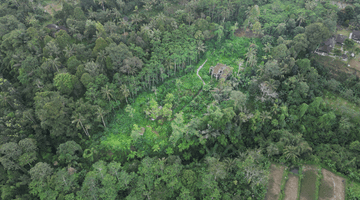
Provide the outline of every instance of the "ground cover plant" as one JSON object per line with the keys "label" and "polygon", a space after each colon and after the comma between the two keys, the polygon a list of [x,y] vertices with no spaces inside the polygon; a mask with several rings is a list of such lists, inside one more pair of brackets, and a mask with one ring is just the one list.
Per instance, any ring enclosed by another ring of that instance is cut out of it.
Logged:
{"label": "ground cover plant", "polygon": [[303,171],[303,176],[301,184],[300,193],[300,199],[315,199],[316,195],[316,192],[317,172],[316,168],[309,166],[304,166]]}

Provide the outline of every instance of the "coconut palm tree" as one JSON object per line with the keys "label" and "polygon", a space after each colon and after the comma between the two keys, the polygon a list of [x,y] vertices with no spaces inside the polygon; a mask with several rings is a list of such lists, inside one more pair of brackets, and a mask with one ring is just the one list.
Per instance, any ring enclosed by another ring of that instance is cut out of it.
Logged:
{"label": "coconut palm tree", "polygon": [[104,118],[107,113],[107,112],[100,107],[98,107],[96,113],[94,114],[96,114],[98,119],[100,120],[100,118],[102,122],[105,128],[106,128],[106,124],[105,123]]}
{"label": "coconut palm tree", "polygon": [[129,90],[125,84],[124,84],[122,85],[121,85],[120,89],[125,98],[127,103],[128,103],[127,97],[130,95],[130,91]]}
{"label": "coconut palm tree", "polygon": [[110,103],[111,98],[113,98],[113,94],[111,93],[115,92],[107,86],[109,85],[107,83],[104,88],[103,86],[101,89],[101,93],[103,94],[103,98],[105,99],[107,98]]}
{"label": "coconut palm tree", "polygon": [[70,58],[74,53],[74,47],[70,45],[66,45],[68,46],[64,48],[66,49],[63,50],[65,54],[65,57]]}
{"label": "coconut palm tree", "polygon": [[58,72],[59,70],[59,68],[57,68],[61,65],[61,61],[60,63],[59,58],[49,58],[45,61],[49,64],[50,67],[57,70]]}
{"label": "coconut palm tree", "polygon": [[271,49],[273,48],[271,44],[269,43],[265,44],[265,46],[263,47],[263,51],[267,53],[270,53]]}
{"label": "coconut palm tree", "polygon": [[298,23],[299,21],[299,25],[297,26],[300,26],[302,22],[306,20],[305,18],[305,14],[303,13],[302,13],[298,16],[297,21]]}
{"label": "coconut palm tree", "polygon": [[79,113],[77,113],[71,117],[73,119],[72,123],[76,123],[76,126],[79,130],[80,128],[81,127],[87,136],[90,137],[89,132],[88,134],[87,128],[86,130],[83,124],[84,121],[85,123],[85,118]]}
{"label": "coconut palm tree", "polygon": [[290,160],[294,161],[299,157],[299,153],[298,148],[297,148],[294,146],[286,146],[284,149],[284,155],[286,160],[290,159]]}

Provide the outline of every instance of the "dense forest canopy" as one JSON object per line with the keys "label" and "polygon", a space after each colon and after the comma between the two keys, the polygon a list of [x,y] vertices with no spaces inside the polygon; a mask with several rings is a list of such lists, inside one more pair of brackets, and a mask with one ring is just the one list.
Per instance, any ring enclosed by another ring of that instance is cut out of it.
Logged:
{"label": "dense forest canopy", "polygon": [[[341,69],[335,70],[325,65],[330,57],[315,55],[322,43],[340,32],[360,30],[360,0],[341,2],[322,0],[90,0],[67,1],[13,0],[1,1],[0,18],[0,199],[59,199],[63,200],[84,199],[264,199],[267,191],[270,163],[279,163],[291,167],[307,162],[325,166],[348,177],[353,181],[360,182],[360,88],[359,73],[346,73],[346,64],[339,59],[331,64],[340,63]],[[360,45],[347,37],[341,49],[349,56],[360,54]],[[360,199],[360,186],[348,188],[347,199]],[[342,52],[336,48],[335,54],[341,56]],[[227,73],[217,78],[214,73]]]}

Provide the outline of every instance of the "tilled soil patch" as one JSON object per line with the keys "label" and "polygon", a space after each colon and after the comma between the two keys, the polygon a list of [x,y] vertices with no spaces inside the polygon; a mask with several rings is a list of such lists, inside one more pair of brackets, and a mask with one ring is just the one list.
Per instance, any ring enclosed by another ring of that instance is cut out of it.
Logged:
{"label": "tilled soil patch", "polygon": [[265,200],[277,200],[279,196],[281,188],[281,181],[283,177],[284,167],[282,166],[277,166],[273,164],[272,163],[270,169],[269,184],[267,194]]}
{"label": "tilled soil patch", "polygon": [[345,181],[342,177],[338,176],[327,170],[326,169],[322,169],[323,178],[321,181],[319,192],[319,200],[325,200],[329,199],[334,200],[344,200],[345,198]]}
{"label": "tilled soil patch", "polygon": [[296,200],[297,198],[298,191],[299,177],[296,176],[292,174],[289,174],[289,178],[286,183],[285,186],[285,196],[284,200]]}

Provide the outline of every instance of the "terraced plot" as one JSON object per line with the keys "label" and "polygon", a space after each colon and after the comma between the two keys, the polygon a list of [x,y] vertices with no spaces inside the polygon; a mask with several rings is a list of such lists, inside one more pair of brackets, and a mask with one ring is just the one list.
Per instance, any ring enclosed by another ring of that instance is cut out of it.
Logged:
{"label": "terraced plot", "polygon": [[284,200],[296,200],[297,198],[298,193],[299,177],[295,175],[291,174],[289,174],[289,178],[286,183],[285,188],[285,196]]}
{"label": "terraced plot", "polygon": [[325,169],[322,169],[323,178],[321,181],[321,183],[319,191],[319,200],[325,200],[329,199],[334,200],[344,200],[345,198],[345,181],[342,177],[338,176],[337,176],[333,173]]}
{"label": "terraced plot", "polygon": [[[288,174],[288,179],[285,184],[285,187],[283,191],[281,191],[281,181],[286,177],[283,177],[284,171],[284,167],[272,164],[270,168],[270,176],[268,187],[268,191],[265,200],[316,200],[314,199],[322,200],[345,200],[345,179],[325,169],[320,170],[323,176],[321,180],[318,179],[319,166],[306,165],[302,166],[302,178],[299,182],[300,176],[295,173],[290,173],[294,171],[292,170]],[[316,186],[316,181],[320,181],[320,187],[318,189]],[[284,193],[284,196],[280,197],[280,193]],[[299,184],[301,184],[300,187],[300,192],[299,189]],[[316,196],[318,191],[318,197]]]}
{"label": "terraced plot", "polygon": [[268,200],[277,200],[279,197],[280,192],[281,188],[281,181],[283,178],[284,167],[282,166],[277,166],[273,164],[272,164],[270,168],[269,185],[268,191],[266,196],[265,199]]}
{"label": "terraced plot", "polygon": [[300,200],[314,200],[316,196],[316,190],[317,172],[317,167],[315,166],[303,166],[303,174],[304,176],[301,182],[300,196]]}

